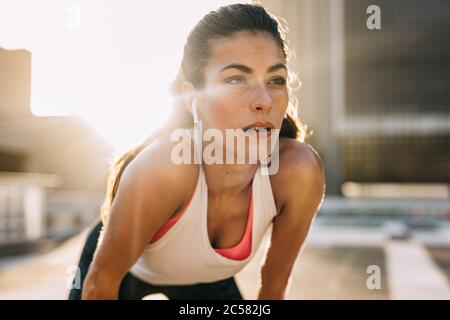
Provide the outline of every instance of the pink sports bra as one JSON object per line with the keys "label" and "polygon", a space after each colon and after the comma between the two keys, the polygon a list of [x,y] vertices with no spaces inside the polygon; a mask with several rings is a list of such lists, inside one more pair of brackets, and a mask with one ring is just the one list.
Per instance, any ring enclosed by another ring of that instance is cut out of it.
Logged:
{"label": "pink sports bra", "polygon": [[[251,188],[250,198],[250,202],[248,220],[246,226],[245,232],[243,237],[239,243],[233,247],[225,248],[214,248],[215,251],[225,257],[234,260],[245,260],[249,256],[251,252],[252,236],[253,214],[253,191]],[[176,217],[172,218],[165,223],[156,233],[150,242],[150,244],[156,241],[162,237],[173,225],[175,225],[188,208],[195,193],[195,191],[190,199],[188,203]]]}

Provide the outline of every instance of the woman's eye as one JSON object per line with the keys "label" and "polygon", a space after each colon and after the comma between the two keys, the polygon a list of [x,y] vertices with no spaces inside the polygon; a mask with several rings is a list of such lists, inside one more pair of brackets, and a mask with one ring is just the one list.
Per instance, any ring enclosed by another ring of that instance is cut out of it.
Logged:
{"label": "woman's eye", "polygon": [[241,84],[245,83],[245,79],[242,77],[231,77],[226,80],[227,83],[236,84]]}
{"label": "woman's eye", "polygon": [[284,78],[281,77],[275,78],[270,81],[278,85],[284,85],[286,84],[286,80]]}

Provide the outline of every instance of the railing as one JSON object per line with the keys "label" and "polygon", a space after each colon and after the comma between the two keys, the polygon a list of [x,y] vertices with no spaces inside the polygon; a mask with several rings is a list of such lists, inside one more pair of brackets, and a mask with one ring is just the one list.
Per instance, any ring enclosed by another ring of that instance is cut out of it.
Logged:
{"label": "railing", "polygon": [[49,237],[56,237],[74,234],[79,232],[100,215],[100,206],[104,195],[100,193],[96,194],[90,193],[83,191],[53,191],[48,196],[45,205],[46,229],[46,235]]}
{"label": "railing", "polygon": [[0,172],[0,246],[11,246],[34,242],[46,238],[69,236],[80,231],[99,215],[99,210],[103,195],[84,191],[55,190],[61,183],[61,177],[54,175],[26,173]]}

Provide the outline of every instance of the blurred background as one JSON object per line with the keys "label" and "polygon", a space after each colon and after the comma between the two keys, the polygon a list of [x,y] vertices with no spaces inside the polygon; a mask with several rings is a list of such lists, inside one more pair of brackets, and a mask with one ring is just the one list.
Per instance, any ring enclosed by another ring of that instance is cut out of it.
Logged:
{"label": "blurred background", "polygon": [[[325,164],[327,192],[303,249],[294,266],[286,299],[450,299],[450,41],[450,2],[445,0],[268,0],[260,2],[273,13],[287,20],[289,45],[297,52],[290,65],[303,84],[295,93],[300,101],[299,116],[311,132],[306,141],[318,151]],[[57,0],[25,1],[0,0],[0,299],[66,299],[87,229],[98,216],[110,163],[117,155],[138,144],[165,120],[170,110],[168,84],[175,78],[187,34],[197,21],[209,11],[236,1],[210,1],[178,2]],[[263,245],[254,260],[237,275],[238,284],[245,298],[255,300],[258,287],[258,272],[266,249]]]}

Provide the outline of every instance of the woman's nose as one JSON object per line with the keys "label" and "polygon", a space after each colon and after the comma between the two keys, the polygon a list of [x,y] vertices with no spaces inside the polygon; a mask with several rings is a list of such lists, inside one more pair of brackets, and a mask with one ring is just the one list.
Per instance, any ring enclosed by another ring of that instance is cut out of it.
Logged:
{"label": "woman's nose", "polygon": [[255,111],[262,111],[262,110],[266,111],[270,110],[270,109],[272,105],[272,100],[270,95],[266,87],[264,86],[259,86],[254,90],[256,91],[256,95],[252,105],[252,110]]}

